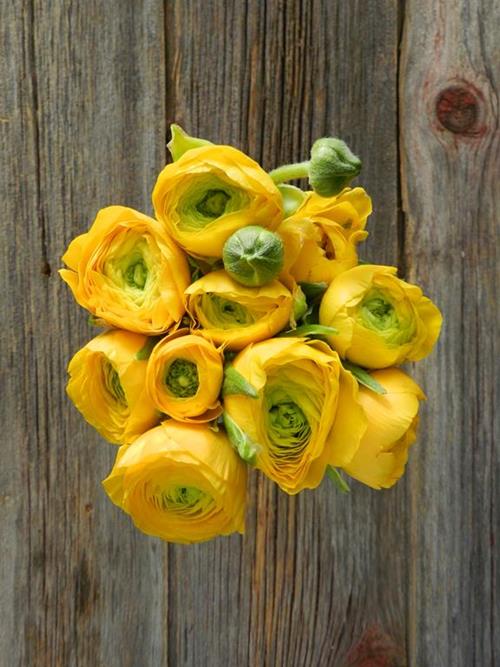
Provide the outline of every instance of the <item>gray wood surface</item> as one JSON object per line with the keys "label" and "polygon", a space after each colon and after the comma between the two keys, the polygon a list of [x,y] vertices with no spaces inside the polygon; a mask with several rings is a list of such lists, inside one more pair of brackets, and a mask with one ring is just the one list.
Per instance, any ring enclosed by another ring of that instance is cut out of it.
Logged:
{"label": "gray wood surface", "polygon": [[[495,538],[499,521],[495,477],[498,466],[495,366],[498,339],[496,243],[500,200],[498,115],[500,19],[495,0],[407,0],[257,0],[53,0],[0,0],[0,147],[2,351],[1,451],[0,666],[152,667],[260,665],[296,667],[490,667],[500,660]],[[64,395],[65,368],[71,354],[95,333],[56,274],[68,240],[85,229],[100,207],[117,202],[151,212],[150,190],[166,156],[167,126],[174,121],[211,140],[235,144],[270,168],[305,156],[312,140],[324,134],[339,133],[364,159],[361,182],[373,197],[375,209],[363,258],[398,265],[404,275],[422,284],[443,310],[446,324],[438,350],[414,370],[428,394],[419,441],[411,453],[408,475],[392,490],[377,493],[353,482],[351,496],[341,496],[326,481],[319,490],[290,499],[257,473],[251,476],[246,534],[191,547],[167,545],[134,531],[126,517],[107,501],[100,486],[116,452],[87,427]]]}

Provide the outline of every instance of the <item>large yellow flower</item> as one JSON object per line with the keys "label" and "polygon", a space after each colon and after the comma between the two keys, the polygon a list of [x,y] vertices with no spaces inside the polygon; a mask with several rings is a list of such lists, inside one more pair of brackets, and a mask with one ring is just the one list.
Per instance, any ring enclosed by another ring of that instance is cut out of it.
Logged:
{"label": "large yellow flower", "polygon": [[130,515],[136,527],[145,533],[173,542],[186,543],[200,542],[222,535],[244,531],[244,523],[247,470],[222,431],[216,432],[205,425],[186,424],[170,420],[145,433],[131,445],[120,448],[114,467],[103,485],[112,501]]}
{"label": "large yellow flower", "polygon": [[120,206],[112,206],[100,210],[90,230],[72,241],[63,259],[68,268],[60,271],[61,277],[69,284],[78,303],[99,318],[116,327],[141,333],[156,334],[164,332],[182,317],[184,311],[183,292],[190,282],[190,275],[186,257],[170,238],[161,223],[132,209]]}
{"label": "large yellow flower", "polygon": [[186,335],[186,330],[181,330],[161,340],[154,348],[148,361],[147,382],[149,394],[159,410],[180,421],[206,422],[214,419],[223,412],[218,397],[220,392],[223,378],[223,353],[215,348],[214,344],[198,335]]}
{"label": "large yellow flower", "polygon": [[240,435],[256,448],[255,465],[288,493],[293,495],[306,488],[315,488],[321,482],[327,466],[346,466],[353,457],[366,427],[366,418],[357,400],[358,386],[352,375],[344,370],[337,355],[326,343],[295,338],[277,338],[249,346],[233,360],[233,366],[256,390],[258,398],[245,395],[229,395],[224,398],[225,417],[235,424]]}
{"label": "large yellow flower", "polygon": [[250,343],[269,338],[287,326],[292,315],[293,297],[289,290],[276,280],[259,288],[245,287],[232,280],[224,270],[209,273],[189,286],[186,290],[188,312],[201,327],[200,334],[219,344],[224,344],[229,350],[238,350]]}
{"label": "large yellow flower", "polygon": [[375,265],[362,265],[351,269],[339,275],[330,285],[323,298],[320,309],[320,323],[337,329],[339,333],[330,337],[330,342],[342,357],[368,368],[381,368],[421,359],[430,353],[439,335],[442,319],[439,309],[422,292],[419,287],[410,284],[396,277],[397,268]]}
{"label": "large yellow flower", "polygon": [[282,219],[281,195],[269,175],[254,161],[237,149],[228,146],[211,145],[189,150],[173,163],[166,166],[160,174],[153,191],[153,202],[157,217],[162,221],[173,238],[189,253],[201,257],[221,257],[225,241],[237,230],[250,224],[275,229]]}
{"label": "large yellow flower", "polygon": [[96,337],[74,355],[68,367],[69,379],[67,387],[67,393],[77,408],[88,422],[106,439],[115,444],[129,443],[145,431],[159,422],[159,414],[146,392],[146,374],[147,362],[138,360],[136,355],[146,342],[146,336],[118,330],[110,330]]}
{"label": "large yellow flower", "polygon": [[415,442],[418,419],[419,401],[425,398],[421,389],[414,381],[399,369],[391,368],[372,372],[372,377],[386,390],[386,394],[380,395],[360,385],[359,400],[368,419],[368,427],[363,437],[359,448],[351,462],[344,466],[345,471],[354,478],[376,489],[392,487],[402,475],[408,458],[408,448]]}

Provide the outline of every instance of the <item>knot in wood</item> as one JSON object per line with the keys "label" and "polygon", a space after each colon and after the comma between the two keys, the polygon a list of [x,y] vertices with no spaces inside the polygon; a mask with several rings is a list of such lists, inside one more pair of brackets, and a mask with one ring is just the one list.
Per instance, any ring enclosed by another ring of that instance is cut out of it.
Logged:
{"label": "knot in wood", "polygon": [[448,87],[439,93],[436,103],[436,111],[437,117],[442,126],[449,131],[456,134],[470,135],[475,133],[479,112],[479,102],[477,97],[471,89],[465,86],[459,86],[458,85]]}

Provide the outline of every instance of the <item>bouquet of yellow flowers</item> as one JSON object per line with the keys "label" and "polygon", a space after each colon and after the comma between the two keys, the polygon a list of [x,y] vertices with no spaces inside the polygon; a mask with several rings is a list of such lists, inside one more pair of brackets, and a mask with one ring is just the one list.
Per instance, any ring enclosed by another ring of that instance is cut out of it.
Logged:
{"label": "bouquet of yellow flowers", "polygon": [[[91,313],[92,322],[107,329],[75,354],[69,365],[68,394],[85,419],[107,440],[119,446],[115,463],[103,486],[111,500],[129,514],[139,530],[172,542],[193,543],[244,530],[247,470],[258,468],[288,494],[318,487],[326,473],[342,491],[349,490],[344,473],[375,489],[391,487],[403,474],[410,445],[415,441],[422,390],[398,365],[428,356],[439,335],[442,319],[438,308],[417,287],[397,278],[395,267],[367,264],[358,260],[357,247],[367,236],[366,225],[372,202],[362,187],[349,187],[362,165],[341,139],[324,138],[314,142],[309,161],[282,166],[268,173],[240,150],[190,136],[174,124],[169,149],[174,160],[160,172],[152,194],[155,219],[122,205],[101,209],[89,230],[73,240],[62,258],[67,268],[60,271],[78,303]],[[311,190],[306,192],[285,182],[307,177]]]}

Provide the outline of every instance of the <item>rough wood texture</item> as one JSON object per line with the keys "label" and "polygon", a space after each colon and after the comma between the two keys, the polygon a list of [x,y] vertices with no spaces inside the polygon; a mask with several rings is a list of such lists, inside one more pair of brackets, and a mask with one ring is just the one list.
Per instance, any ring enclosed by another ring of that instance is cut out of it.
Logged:
{"label": "rough wood texture", "polygon": [[445,314],[445,325],[439,346],[430,363],[416,367],[416,375],[424,384],[429,396],[419,447],[410,470],[411,496],[411,531],[408,647],[411,664],[439,666],[498,665],[500,660],[497,571],[498,545],[494,539],[499,524],[498,493],[495,476],[499,463],[498,381],[498,287],[500,275],[497,253],[500,194],[500,146],[498,96],[500,89],[500,7],[494,0],[456,1],[452,11],[445,11],[443,3],[415,0],[407,3],[401,74],[402,179],[406,220],[405,256],[410,278],[419,279],[434,296]]}
{"label": "rough wood texture", "polygon": [[[406,9],[394,0],[105,0],[38,2],[0,2],[1,79],[0,146],[5,165],[0,176],[3,215],[0,267],[2,285],[2,420],[0,606],[0,663],[10,666],[150,667],[260,665],[359,667],[488,667],[499,662],[494,534],[499,522],[495,485],[495,393],[493,361],[497,358],[495,224],[498,218],[498,9],[494,0],[408,1]],[[305,156],[312,140],[328,132],[341,134],[365,160],[362,180],[375,203],[365,258],[395,264],[427,289],[444,311],[446,324],[439,351],[415,370],[429,396],[407,477],[394,489],[378,494],[354,483],[352,496],[342,497],[326,481],[319,491],[289,498],[255,473],[250,484],[246,535],[192,547],[168,546],[135,532],[126,517],[106,500],[100,486],[115,454],[83,422],[64,395],[65,367],[73,351],[94,334],[55,272],[69,239],[86,228],[100,206],[118,202],[150,211],[150,190],[165,159],[166,126],[174,120],[208,139],[236,144],[269,167]],[[400,68],[398,58],[402,24],[404,28]],[[406,216],[400,211],[401,185]]]}

